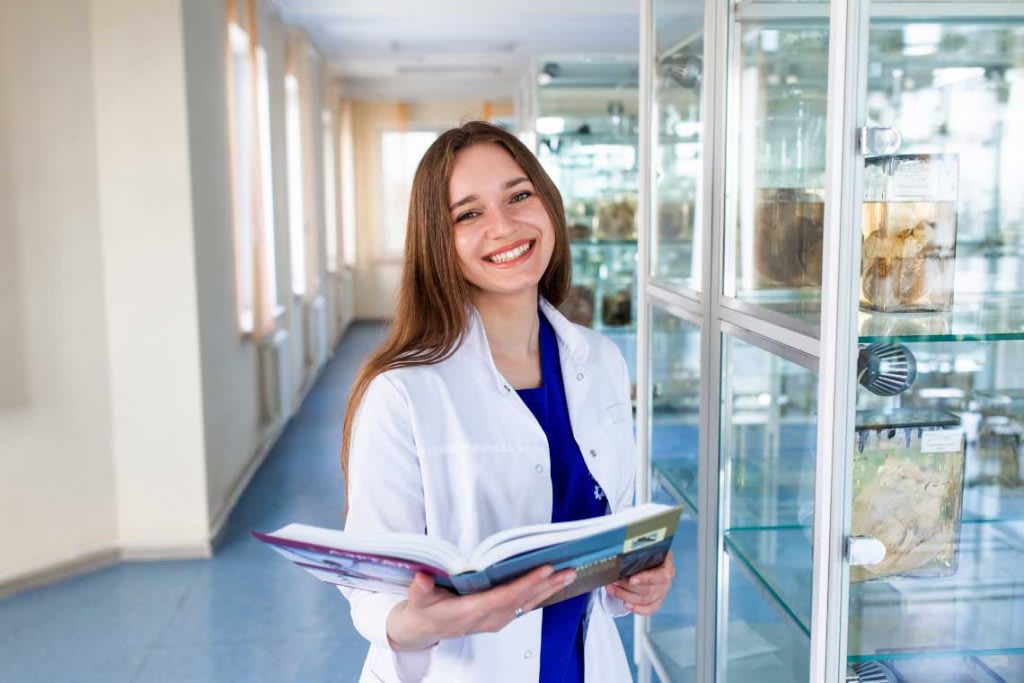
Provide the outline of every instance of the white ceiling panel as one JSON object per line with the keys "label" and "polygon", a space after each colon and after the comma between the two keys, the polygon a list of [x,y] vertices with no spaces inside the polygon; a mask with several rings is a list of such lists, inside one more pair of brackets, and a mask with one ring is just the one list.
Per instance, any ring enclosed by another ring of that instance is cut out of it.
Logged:
{"label": "white ceiling panel", "polygon": [[536,54],[604,54],[635,55],[638,48],[638,1],[611,0],[560,0],[556,5],[550,1],[524,0],[513,2],[493,0],[273,0],[285,22],[302,27],[331,64],[349,94],[358,98],[423,100],[462,98],[514,98],[515,87]]}

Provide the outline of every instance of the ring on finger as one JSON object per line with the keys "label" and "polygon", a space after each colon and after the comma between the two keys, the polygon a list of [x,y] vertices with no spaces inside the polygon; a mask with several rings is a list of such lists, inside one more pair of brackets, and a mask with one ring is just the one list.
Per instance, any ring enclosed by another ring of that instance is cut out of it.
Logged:
{"label": "ring on finger", "polygon": [[523,616],[524,615],[524,611],[519,607],[518,606],[515,610],[515,617],[518,618]]}

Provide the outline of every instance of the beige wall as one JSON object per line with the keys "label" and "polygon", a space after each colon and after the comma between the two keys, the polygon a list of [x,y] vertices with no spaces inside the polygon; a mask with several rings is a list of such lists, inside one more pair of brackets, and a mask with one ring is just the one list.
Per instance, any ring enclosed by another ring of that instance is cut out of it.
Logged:
{"label": "beige wall", "polygon": [[205,502],[210,512],[209,524],[216,524],[249,462],[258,452],[261,441],[258,395],[252,390],[259,384],[255,343],[239,334],[236,318],[233,233],[225,62],[226,47],[225,10],[222,2],[210,0],[184,0],[183,7],[184,47],[187,99],[192,212],[198,298],[198,312],[203,404],[204,408]]}
{"label": "beige wall", "polygon": [[[17,0],[0,3],[0,317],[0,516],[9,522],[0,528],[0,565],[0,592],[33,576],[103,558],[201,556],[210,552],[211,538],[265,452],[272,432],[259,424],[259,378],[255,343],[237,331],[233,269],[234,251],[229,175],[223,0]],[[302,354],[302,310],[290,294],[283,89],[285,28],[278,19],[264,16],[261,39],[269,58],[278,283],[284,324],[292,328],[292,348]],[[322,232],[320,180],[316,180],[315,230]],[[311,111],[319,132],[320,84],[315,84]],[[311,381],[304,367],[291,378],[294,392]],[[312,171],[320,177],[319,143]]]}
{"label": "beige wall", "polygon": [[113,473],[110,388],[99,217],[95,175],[96,152],[88,1],[84,0],[6,0],[0,4],[0,325],[0,545],[0,581],[71,559],[79,559],[112,546],[116,533],[115,498]]}
{"label": "beige wall", "polygon": [[204,408],[201,378],[196,249],[193,220],[181,0],[92,0],[91,15],[97,119],[98,179],[111,365],[115,461],[120,548],[136,556],[172,548],[184,554],[200,554],[208,550],[209,510],[206,497]]}
{"label": "beige wall", "polygon": [[[355,316],[363,318],[387,318],[393,315],[401,272],[401,258],[379,255],[376,250],[376,231],[381,229],[381,209],[384,199],[380,180],[382,175],[378,140],[382,131],[398,129],[402,119],[401,104],[396,102],[354,101],[353,106],[353,128],[356,184],[355,195],[357,234],[357,266],[355,276]],[[484,102],[424,102],[405,104],[405,122],[410,129],[443,129],[483,116]],[[492,102],[492,117],[509,117],[513,114],[511,101]]]}

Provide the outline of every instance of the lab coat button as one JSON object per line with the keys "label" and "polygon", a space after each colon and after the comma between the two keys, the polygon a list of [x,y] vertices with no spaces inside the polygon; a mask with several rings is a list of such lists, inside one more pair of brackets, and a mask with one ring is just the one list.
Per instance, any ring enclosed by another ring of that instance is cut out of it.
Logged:
{"label": "lab coat button", "polygon": [[511,389],[509,385],[505,384],[504,387],[507,390],[505,391],[511,392]]}
{"label": "lab coat button", "polygon": [[590,449],[589,451],[589,455],[592,457],[596,457],[597,455],[597,453],[595,449]]}
{"label": "lab coat button", "polygon": [[527,649],[524,653],[524,658],[529,660],[532,656],[532,651]]}
{"label": "lab coat button", "polygon": [[584,375],[581,371],[580,373],[578,373],[576,377],[578,381],[582,381],[584,379]]}
{"label": "lab coat button", "polygon": [[538,473],[543,473],[544,469],[543,465],[539,464],[538,463],[535,467],[535,471]]}

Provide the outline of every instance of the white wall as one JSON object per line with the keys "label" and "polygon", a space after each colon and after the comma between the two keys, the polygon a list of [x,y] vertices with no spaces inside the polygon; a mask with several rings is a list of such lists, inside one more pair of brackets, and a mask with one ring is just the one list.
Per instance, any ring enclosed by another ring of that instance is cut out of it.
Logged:
{"label": "white wall", "polygon": [[[259,384],[255,344],[237,331],[233,268],[234,252],[229,172],[223,0],[9,0],[0,4],[0,325],[0,511],[0,546],[14,551],[0,553],[0,592],[47,574],[123,557],[206,556],[214,533],[266,449],[268,433],[259,423]],[[301,309],[290,296],[283,88],[285,30],[279,20],[264,15],[261,38],[269,57],[278,282],[285,307],[280,320],[293,326],[292,348],[302,349]],[[317,182],[317,231],[322,232],[322,182]],[[312,107],[319,131],[320,85],[314,84]],[[293,391],[309,378],[295,374]],[[313,173],[321,173],[318,143]]]}
{"label": "white wall", "polygon": [[190,155],[192,212],[195,247],[199,329],[204,423],[206,498],[212,526],[220,521],[234,489],[261,445],[259,418],[258,369],[255,343],[238,331],[235,294],[234,247],[227,102],[227,81],[224,66],[226,50],[225,9],[222,3],[209,0],[184,0],[183,5],[184,46],[188,110],[188,151]]}
{"label": "white wall", "polygon": [[12,580],[44,567],[85,558],[112,547],[116,533],[109,368],[95,168],[94,104],[88,0],[6,0],[0,3],[0,412],[0,542],[0,580]]}
{"label": "white wall", "polygon": [[[204,404],[201,371],[196,246],[194,239],[184,47],[180,0],[93,0],[91,8],[101,229],[110,358],[119,546],[131,555],[165,554],[169,548],[187,555],[208,552],[209,520],[205,458],[204,411],[215,408]],[[215,293],[205,291],[204,302]]]}

